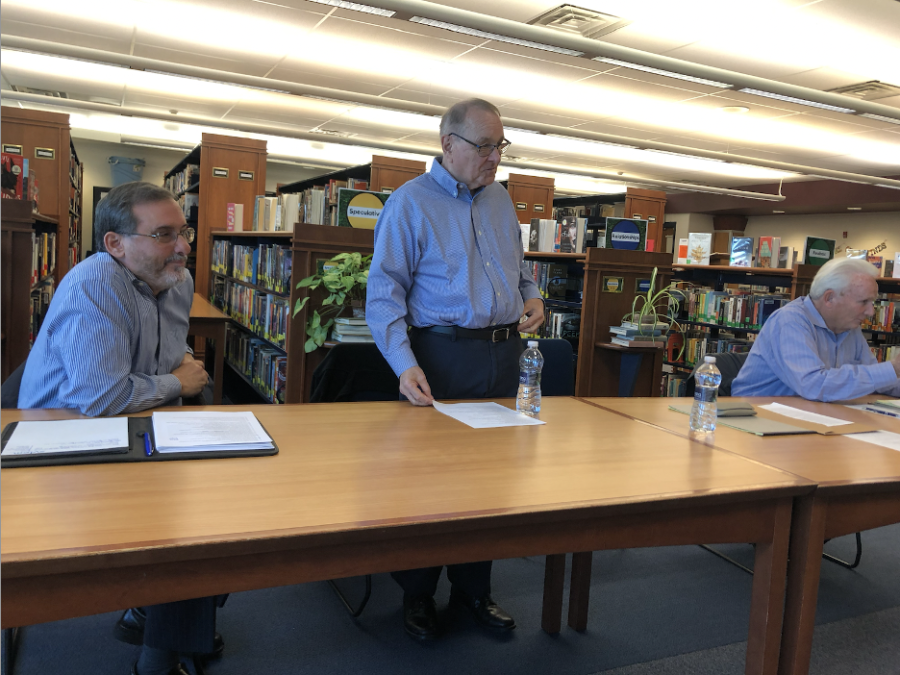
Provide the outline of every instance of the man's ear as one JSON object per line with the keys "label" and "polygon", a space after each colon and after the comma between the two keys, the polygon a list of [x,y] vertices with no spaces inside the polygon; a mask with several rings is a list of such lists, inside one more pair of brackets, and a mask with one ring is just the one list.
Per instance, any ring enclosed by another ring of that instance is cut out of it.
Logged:
{"label": "man's ear", "polygon": [[441,136],[441,143],[443,154],[449,154],[452,149],[453,139],[449,134]]}
{"label": "man's ear", "polygon": [[124,236],[118,233],[112,231],[105,233],[103,240],[106,251],[115,258],[120,259],[125,256],[124,240]]}
{"label": "man's ear", "polygon": [[824,303],[829,303],[833,301],[837,296],[836,292],[832,289],[828,289],[822,294],[821,298]]}

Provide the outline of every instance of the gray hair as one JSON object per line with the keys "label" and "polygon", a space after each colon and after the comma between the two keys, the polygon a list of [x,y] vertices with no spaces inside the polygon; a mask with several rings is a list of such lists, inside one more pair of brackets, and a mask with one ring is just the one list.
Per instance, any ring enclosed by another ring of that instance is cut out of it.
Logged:
{"label": "gray hair", "polygon": [[834,258],[823,265],[816,274],[809,291],[809,297],[814,300],[821,298],[827,290],[831,290],[840,295],[844,294],[853,284],[856,278],[861,275],[866,275],[874,279],[879,275],[875,266],[865,260],[853,258]]}
{"label": "gray hair", "polygon": [[453,132],[459,133],[466,122],[469,110],[473,108],[501,116],[499,109],[491,103],[483,99],[477,98],[471,98],[454,104],[447,109],[442,117],[440,125],[440,134],[442,137]]}
{"label": "gray hair", "polygon": [[136,231],[138,223],[133,211],[134,207],[141,204],[158,202],[175,199],[174,195],[169,191],[161,187],[145,182],[130,182],[113,188],[100,202],[97,206],[93,223],[93,235],[95,251],[106,252],[104,241],[105,233],[112,232],[123,235],[132,234]]}

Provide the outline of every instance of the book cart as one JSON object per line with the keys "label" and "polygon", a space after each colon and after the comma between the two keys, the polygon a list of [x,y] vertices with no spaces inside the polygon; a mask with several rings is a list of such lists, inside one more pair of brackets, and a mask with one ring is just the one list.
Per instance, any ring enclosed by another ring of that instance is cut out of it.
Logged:
{"label": "book cart", "polygon": [[65,114],[6,107],[2,117],[2,144],[4,153],[27,159],[29,179],[36,179],[38,191],[35,202],[25,199],[4,199],[2,203],[2,339],[2,377],[3,381],[25,360],[56,287],[68,270],[81,260],[83,166],[79,161],[70,135],[69,116]]}

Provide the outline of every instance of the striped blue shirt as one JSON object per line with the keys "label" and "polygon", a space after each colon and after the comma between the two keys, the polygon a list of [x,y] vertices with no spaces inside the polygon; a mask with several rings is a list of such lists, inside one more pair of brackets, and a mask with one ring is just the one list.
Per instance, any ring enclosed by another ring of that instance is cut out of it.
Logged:
{"label": "striped blue shirt", "polygon": [[877,392],[900,397],[900,381],[890,363],[877,363],[859,327],[836,335],[830,330],[810,299],[804,295],[773,313],[764,325],[745,363],[731,387],[733,396],[800,396],[809,400],[828,401],[848,400]]}
{"label": "striped blue shirt", "polygon": [[186,343],[194,281],[190,279],[155,297],[149,286],[107,253],[97,253],[75,267],[63,278],[53,298],[27,362],[19,394],[19,408],[56,408],[77,409],[89,416],[136,412],[168,403],[180,404],[181,383],[172,373],[181,363],[188,350]]}
{"label": "striped blue shirt", "polygon": [[500,184],[493,183],[472,193],[465,184],[457,182],[436,157],[429,172],[404,184],[388,199],[376,224],[374,256],[367,283],[366,319],[378,346],[396,375],[417,364],[407,336],[407,325],[422,327],[437,325],[476,328],[515,323],[523,314],[524,300],[541,297],[531,272],[524,264],[521,231],[509,194]]}

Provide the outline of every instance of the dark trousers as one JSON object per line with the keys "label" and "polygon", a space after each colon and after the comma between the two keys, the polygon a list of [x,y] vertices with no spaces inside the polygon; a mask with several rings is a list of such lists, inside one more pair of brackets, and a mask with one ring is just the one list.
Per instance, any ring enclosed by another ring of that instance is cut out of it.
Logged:
{"label": "dark trousers", "polygon": [[[438,400],[455,399],[502,398],[515,397],[518,386],[518,359],[524,349],[517,332],[506,341],[494,343],[487,340],[455,339],[448,335],[438,334],[413,328],[410,332],[411,347],[428,381],[433,397]],[[491,561],[447,565],[448,579],[455,588],[476,597],[490,593]],[[393,572],[392,576],[403,589],[405,594],[433,596],[442,570],[441,566]]]}
{"label": "dark trousers", "polygon": [[144,645],[151,648],[188,653],[208,653],[213,651],[216,618],[217,596],[145,606],[146,620],[144,635]]}

